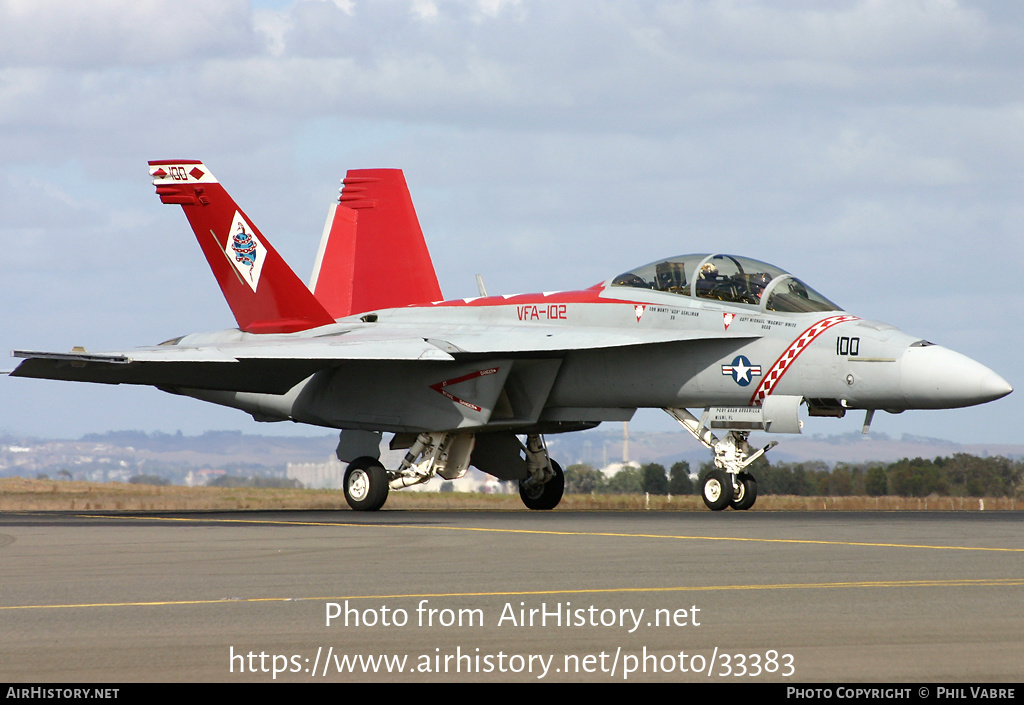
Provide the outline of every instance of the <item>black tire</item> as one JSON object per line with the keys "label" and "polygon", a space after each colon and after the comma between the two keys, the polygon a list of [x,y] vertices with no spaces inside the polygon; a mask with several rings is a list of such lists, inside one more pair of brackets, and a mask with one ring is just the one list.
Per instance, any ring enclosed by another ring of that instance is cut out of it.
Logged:
{"label": "black tire", "polygon": [[365,456],[353,460],[346,469],[343,484],[344,494],[347,502],[352,509],[358,511],[377,511],[384,505],[388,496],[389,484],[387,472],[377,459]]}
{"label": "black tire", "polygon": [[552,510],[559,504],[564,492],[564,477],[563,470],[557,462],[551,460],[550,464],[555,476],[543,485],[536,485],[524,486],[520,480],[520,496],[525,506],[532,510]]}
{"label": "black tire", "polygon": [[737,485],[734,489],[734,496],[729,505],[735,510],[746,510],[751,508],[755,503],[757,496],[757,484],[755,478],[748,473],[742,472],[737,477]]}
{"label": "black tire", "polygon": [[729,506],[733,498],[733,488],[732,479],[724,470],[716,469],[711,471],[705,476],[702,486],[702,497],[707,507],[714,511],[720,511]]}

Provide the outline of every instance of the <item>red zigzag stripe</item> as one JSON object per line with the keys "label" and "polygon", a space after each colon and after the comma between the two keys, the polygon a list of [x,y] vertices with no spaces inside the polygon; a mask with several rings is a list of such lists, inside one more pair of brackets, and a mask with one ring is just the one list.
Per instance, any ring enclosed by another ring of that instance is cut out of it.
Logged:
{"label": "red zigzag stripe", "polygon": [[762,379],[750,400],[749,405],[759,405],[764,398],[772,393],[773,389],[785,374],[789,367],[808,345],[821,334],[830,328],[838,324],[860,319],[859,317],[850,315],[839,315],[822,319],[805,330],[795,339],[770,368],[769,372]]}

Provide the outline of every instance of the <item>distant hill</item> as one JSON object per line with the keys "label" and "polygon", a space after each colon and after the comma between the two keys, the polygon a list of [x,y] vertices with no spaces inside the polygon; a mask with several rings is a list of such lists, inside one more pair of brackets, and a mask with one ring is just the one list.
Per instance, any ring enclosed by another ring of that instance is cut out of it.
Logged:
{"label": "distant hill", "polygon": [[159,454],[183,454],[196,459],[202,458],[205,463],[217,462],[229,456],[236,462],[259,464],[276,464],[284,456],[289,456],[286,462],[299,462],[321,460],[332,455],[337,443],[338,434],[306,436],[269,436],[244,434],[240,431],[208,431],[198,436],[187,436],[182,434],[148,433],[137,431],[111,431],[101,434],[87,434],[81,438],[81,442],[97,443]]}
{"label": "distant hill", "polygon": [[31,478],[44,476],[96,481],[126,481],[137,475],[157,475],[181,484],[193,473],[283,476],[289,462],[322,462],[332,456],[337,443],[337,435],[289,437],[250,435],[235,431],[211,431],[198,436],[132,431],[115,431],[101,434],[88,434],[77,440],[36,438],[0,434],[0,476],[17,476]]}
{"label": "distant hill", "polygon": [[[100,481],[125,480],[136,474],[157,474],[178,481],[190,471],[283,477],[287,463],[320,463],[333,457],[337,441],[336,432],[309,436],[264,436],[231,431],[210,431],[197,436],[135,431],[113,431],[101,434],[89,434],[77,440],[43,439],[0,434],[0,475],[34,477],[38,475],[63,476]],[[833,436],[778,436],[782,443],[767,455],[771,463],[821,461],[831,465],[837,463],[892,462],[905,457],[932,458],[964,453],[980,456],[1001,455],[1011,458],[1024,458],[1024,444],[972,445],[906,435],[896,440],[882,433],[853,433]],[[622,426],[610,425],[605,429],[547,436],[550,453],[564,467],[581,462],[600,467],[622,460]],[[629,458],[640,463],[657,462],[667,466],[684,459],[695,469],[712,455],[684,431],[674,432],[631,432]],[[755,434],[751,444],[762,445],[773,439],[768,434]]]}

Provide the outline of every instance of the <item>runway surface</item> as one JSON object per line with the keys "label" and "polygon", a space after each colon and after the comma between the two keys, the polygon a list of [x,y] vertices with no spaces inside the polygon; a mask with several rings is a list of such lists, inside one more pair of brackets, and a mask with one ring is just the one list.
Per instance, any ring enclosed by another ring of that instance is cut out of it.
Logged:
{"label": "runway surface", "polygon": [[665,680],[715,682],[791,681],[1020,682],[1024,657],[1024,513],[768,513],[439,512],[385,511],[373,513],[295,511],[212,513],[8,513],[0,515],[0,682],[257,681],[547,681],[628,682]]}

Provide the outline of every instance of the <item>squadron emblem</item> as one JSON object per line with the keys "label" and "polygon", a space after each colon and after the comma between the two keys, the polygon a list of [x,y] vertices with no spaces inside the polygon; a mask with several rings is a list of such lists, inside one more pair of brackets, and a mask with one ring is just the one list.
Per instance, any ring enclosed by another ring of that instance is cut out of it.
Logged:
{"label": "squadron emblem", "polygon": [[266,252],[265,248],[240,213],[236,211],[231,227],[231,231],[224,251],[239,273],[240,277],[252,290],[256,292]]}

